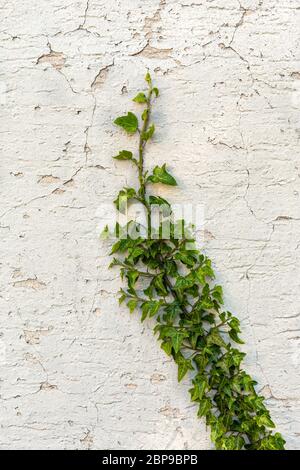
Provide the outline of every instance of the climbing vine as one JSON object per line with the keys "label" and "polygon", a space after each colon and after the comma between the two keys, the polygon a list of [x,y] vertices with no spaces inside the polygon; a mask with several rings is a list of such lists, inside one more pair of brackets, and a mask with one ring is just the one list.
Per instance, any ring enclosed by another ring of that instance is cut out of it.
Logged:
{"label": "climbing vine", "polygon": [[[156,321],[154,330],[165,353],[173,358],[178,367],[178,382],[189,374],[192,384],[190,391],[191,399],[197,406],[198,416],[204,418],[211,429],[211,437],[216,449],[227,450],[271,450],[284,449],[285,442],[281,435],[271,431],[275,426],[264,403],[264,397],[258,395],[255,389],[256,382],[241,368],[245,354],[233,345],[241,343],[240,335],[240,322],[233,314],[223,308],[223,298],[222,287],[214,283],[215,276],[210,258],[195,248],[195,241],[183,220],[174,221],[170,204],[164,198],[149,194],[148,188],[158,184],[177,186],[176,180],[168,171],[166,165],[155,166],[150,173],[144,169],[145,148],[156,130],[151,120],[151,104],[159,95],[159,91],[153,84],[148,72],[146,76],[147,91],[138,93],[133,101],[143,106],[140,122],[133,112],[117,118],[114,122],[129,134],[139,136],[137,153],[127,150],[121,150],[115,159],[130,162],[137,169],[139,188],[126,187],[121,189],[114,202],[119,212],[124,213],[131,202],[139,203],[146,212],[145,225],[132,220],[123,225],[116,223],[113,231],[118,240],[113,245],[111,253],[115,256],[110,266],[120,266],[122,278],[128,283],[120,292],[120,303],[126,302],[130,312],[137,310],[141,312],[141,322],[153,317]],[[155,229],[151,223],[154,208],[159,208],[161,220]],[[168,225],[169,231],[168,238],[164,234],[164,228]],[[103,234],[108,236],[109,230],[106,226]]]}

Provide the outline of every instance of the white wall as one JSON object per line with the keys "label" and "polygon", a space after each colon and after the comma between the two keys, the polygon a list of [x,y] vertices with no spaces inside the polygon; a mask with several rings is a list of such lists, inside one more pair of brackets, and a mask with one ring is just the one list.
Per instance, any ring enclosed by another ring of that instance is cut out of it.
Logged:
{"label": "white wall", "polygon": [[148,66],[162,92],[153,115],[158,129],[147,156],[150,165],[166,161],[181,186],[161,193],[174,202],[179,201],[203,203],[206,217],[205,251],[214,261],[219,281],[224,287],[227,307],[236,312],[242,322],[248,369],[257,379],[279,429],[287,439],[289,448],[299,448],[300,422],[299,367],[300,317],[299,301],[300,221],[299,190],[299,127],[300,82],[299,31],[300,12],[298,0],[88,0],[1,0],[0,54],[1,276],[0,284],[1,408],[0,444],[2,448],[101,448],[206,449],[212,446],[204,424],[196,418],[188,393],[188,382],[177,385],[175,367],[160,349],[149,324],[140,325],[137,314],[130,317],[126,309],[118,306],[116,294],[120,286],[118,271],[108,271],[108,247],[98,240],[96,212],[101,203],[112,201],[122,184],[136,184],[133,169],[110,158],[121,148],[134,149],[135,137],[130,140],[112,125],[112,119],[126,111],[139,109],[129,100],[143,85],[144,72]]}

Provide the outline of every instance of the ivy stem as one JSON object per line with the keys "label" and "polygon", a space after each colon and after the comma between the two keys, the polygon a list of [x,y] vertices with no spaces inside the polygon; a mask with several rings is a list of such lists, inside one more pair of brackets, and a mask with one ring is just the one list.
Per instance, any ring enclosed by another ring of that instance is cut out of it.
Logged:
{"label": "ivy stem", "polygon": [[148,205],[145,198],[146,192],[146,188],[144,176],[144,149],[146,141],[144,138],[145,133],[147,130],[149,122],[151,111],[151,105],[152,87],[150,84],[147,99],[147,104],[146,111],[142,128],[140,131],[139,144],[139,152],[138,169],[139,173],[140,193],[141,198],[143,202],[148,210]]}
{"label": "ivy stem", "polygon": [[149,89],[146,100],[147,106],[145,110],[146,111],[144,115],[144,120],[142,128],[139,132],[140,135],[139,140],[139,152],[138,169],[139,175],[140,191],[141,201],[146,209],[147,213],[147,226],[148,239],[151,235],[151,212],[148,204],[146,198],[146,185],[144,171],[144,150],[146,142],[145,136],[145,132],[146,132],[148,128],[151,111],[151,97],[153,91],[151,81],[149,84]]}
{"label": "ivy stem", "polygon": [[[177,291],[174,288],[170,280],[167,275],[165,272],[163,277],[166,284],[170,292],[175,300],[177,300],[180,305],[180,307],[187,318],[189,315],[189,313],[185,306],[182,304],[182,300],[179,295]],[[164,270],[163,260],[161,256],[159,256],[159,260],[162,268]]]}

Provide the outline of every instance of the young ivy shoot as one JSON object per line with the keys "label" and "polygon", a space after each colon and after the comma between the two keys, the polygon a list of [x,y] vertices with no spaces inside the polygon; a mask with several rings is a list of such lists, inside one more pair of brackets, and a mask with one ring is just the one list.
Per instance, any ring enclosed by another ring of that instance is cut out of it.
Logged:
{"label": "young ivy shoot", "polygon": [[[129,162],[136,168],[138,176],[137,188],[127,187],[121,189],[114,202],[118,211],[124,212],[128,204],[134,202],[142,205],[146,214],[146,229],[135,221],[129,221],[124,228],[117,222],[113,233],[117,238],[110,253],[116,255],[110,266],[120,266],[122,278],[126,280],[126,288],[120,290],[120,303],[126,302],[130,312],[138,310],[142,322],[149,318],[155,319],[155,332],[165,353],[173,358],[178,367],[178,382],[188,375],[191,379],[190,398],[196,405],[199,418],[204,418],[211,431],[211,438],[217,450],[271,450],[284,449],[285,442],[280,433],[271,431],[275,427],[263,398],[255,390],[256,381],[243,370],[242,364],[245,354],[238,349],[237,344],[241,344],[239,320],[223,308],[222,287],[213,282],[215,277],[210,259],[196,248],[194,239],[186,230],[181,238],[177,236],[178,226],[184,227],[184,221],[175,221],[167,215],[156,230],[151,225],[152,205],[171,210],[170,204],[161,197],[149,194],[149,189],[157,184],[177,186],[176,180],[169,172],[166,165],[156,166],[150,171],[144,169],[145,150],[155,131],[155,127],[151,120],[151,104],[159,95],[159,91],[153,84],[149,72],[145,77],[147,91],[138,93],[133,100],[143,108],[140,121],[131,111],[113,121],[130,135],[138,135],[138,151],[122,150],[113,158]],[[169,236],[163,236],[163,223],[169,222]],[[134,228],[134,234],[130,231],[129,227]]]}

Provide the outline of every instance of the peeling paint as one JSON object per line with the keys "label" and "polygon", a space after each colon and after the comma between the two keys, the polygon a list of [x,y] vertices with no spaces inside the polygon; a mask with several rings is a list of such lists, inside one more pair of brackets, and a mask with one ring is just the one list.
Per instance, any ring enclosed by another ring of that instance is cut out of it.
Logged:
{"label": "peeling paint", "polygon": [[52,176],[53,175],[44,175],[39,178],[38,183],[46,185],[59,183],[60,182],[60,178]]}
{"label": "peeling paint", "polygon": [[62,52],[58,52],[52,51],[50,53],[42,55],[42,56],[38,58],[37,62],[38,64],[43,63],[47,63],[49,64],[56,69],[60,71],[64,66],[66,61],[66,58]]}
{"label": "peeling paint", "polygon": [[13,286],[16,287],[29,288],[35,290],[39,290],[44,289],[46,288],[46,284],[42,281],[41,281],[36,278],[28,278],[28,279],[17,281],[13,283]]}

